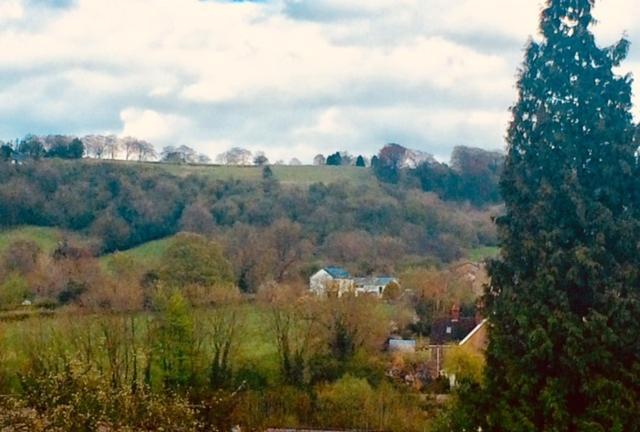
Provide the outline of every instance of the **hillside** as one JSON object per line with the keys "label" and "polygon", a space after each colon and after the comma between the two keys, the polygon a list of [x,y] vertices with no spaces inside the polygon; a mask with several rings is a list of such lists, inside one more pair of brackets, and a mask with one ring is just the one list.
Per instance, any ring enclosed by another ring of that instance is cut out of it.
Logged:
{"label": "hillside", "polygon": [[147,242],[130,249],[102,255],[100,258],[101,263],[105,263],[115,254],[121,254],[133,260],[146,268],[152,268],[158,265],[160,259],[170,243],[173,236],[162,239]]}
{"label": "hillside", "polygon": [[[263,168],[255,166],[209,165],[160,163],[156,162],[139,162],[115,160],[116,161],[85,159],[79,163],[94,164],[114,164],[120,166],[127,166],[152,172],[167,173],[182,178],[192,175],[201,176],[211,180],[227,181],[231,180],[252,181],[256,182],[262,180]],[[352,166],[316,166],[306,165],[298,166],[272,165],[270,167],[276,180],[284,184],[299,185],[309,185],[315,183],[331,183],[350,182],[354,184],[364,184],[376,181],[372,169]]]}
{"label": "hillside", "polygon": [[48,254],[52,253],[57,245],[65,239],[67,239],[77,244],[88,247],[96,241],[85,235],[61,229],[49,227],[31,226],[22,226],[3,230],[0,227],[0,254],[4,252],[9,245],[14,242],[20,240],[26,240],[31,241],[38,245],[44,253]]}

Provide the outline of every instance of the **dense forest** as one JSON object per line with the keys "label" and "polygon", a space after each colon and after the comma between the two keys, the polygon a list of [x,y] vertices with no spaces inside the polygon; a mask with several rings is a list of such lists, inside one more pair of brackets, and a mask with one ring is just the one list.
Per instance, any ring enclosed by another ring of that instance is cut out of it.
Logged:
{"label": "dense forest", "polygon": [[[443,164],[433,165],[432,172],[422,165],[414,169],[400,168],[392,183],[383,175],[367,184],[348,183],[281,184],[273,174],[278,167],[264,166],[260,181],[233,180],[213,180],[202,175],[175,176],[148,164],[125,164],[107,161],[46,159],[25,161],[19,164],[3,163],[0,172],[0,224],[5,227],[24,225],[52,226],[82,233],[92,239],[87,245],[90,254],[99,255],[129,248],[182,231],[188,231],[215,237],[224,245],[226,255],[234,262],[239,285],[243,290],[254,291],[267,280],[306,277],[313,268],[331,262],[364,274],[394,272],[404,265],[420,262],[445,263],[461,258],[471,248],[495,245],[496,235],[491,219],[499,210],[493,191],[483,195],[479,191],[495,187],[494,179],[459,156],[460,163],[450,168]],[[279,248],[295,256],[294,262],[272,262],[271,251]],[[432,187],[433,171],[447,169],[442,178],[452,179]],[[461,199],[460,190],[483,201],[482,207]]]}

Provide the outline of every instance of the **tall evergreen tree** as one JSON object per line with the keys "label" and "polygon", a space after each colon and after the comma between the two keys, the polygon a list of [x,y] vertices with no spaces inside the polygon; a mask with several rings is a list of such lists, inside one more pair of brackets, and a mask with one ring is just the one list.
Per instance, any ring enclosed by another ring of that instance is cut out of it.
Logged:
{"label": "tall evergreen tree", "polygon": [[484,296],[491,323],[486,388],[488,413],[480,420],[485,431],[640,431],[640,224],[640,181],[631,107],[631,77],[614,75],[613,69],[625,58],[629,46],[626,39],[604,50],[596,45],[592,32],[594,0],[548,0],[541,15],[541,42],[530,42],[518,83],[519,99],[512,109],[513,119],[508,132],[508,154],[500,186],[506,203],[506,214],[498,220],[502,245],[501,258],[490,265],[491,284]]}

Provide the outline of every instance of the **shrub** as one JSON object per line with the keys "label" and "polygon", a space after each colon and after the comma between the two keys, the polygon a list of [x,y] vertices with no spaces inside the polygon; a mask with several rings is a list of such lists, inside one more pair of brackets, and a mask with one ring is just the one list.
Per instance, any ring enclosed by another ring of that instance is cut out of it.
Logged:
{"label": "shrub", "polygon": [[0,286],[0,308],[5,309],[11,309],[20,305],[29,294],[29,289],[27,281],[21,276],[17,274],[11,274]]}

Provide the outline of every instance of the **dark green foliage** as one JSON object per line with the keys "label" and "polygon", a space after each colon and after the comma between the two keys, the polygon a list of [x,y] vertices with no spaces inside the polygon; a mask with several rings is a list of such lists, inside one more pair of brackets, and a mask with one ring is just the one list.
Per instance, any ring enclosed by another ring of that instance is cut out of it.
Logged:
{"label": "dark green foliage", "polygon": [[23,139],[19,141],[18,145],[17,150],[20,154],[24,155],[33,159],[39,159],[45,156],[46,151],[44,146],[38,136],[32,135],[26,135]]}
{"label": "dark green foliage", "polygon": [[333,166],[338,166],[342,165],[342,157],[339,151],[327,157],[326,161],[326,165]]}
{"label": "dark green foliage", "polygon": [[354,164],[358,167],[366,167],[366,163],[363,156],[361,155],[359,155],[356,160],[356,164]]}
{"label": "dark green foliage", "polygon": [[379,164],[379,159],[377,155],[374,155],[371,159],[371,167],[375,169]]}
{"label": "dark green foliage", "polygon": [[400,144],[391,143],[381,149],[378,155],[378,159],[375,166],[372,164],[375,174],[381,181],[394,184],[399,182],[401,176],[402,170],[404,167],[407,154],[407,149],[399,145]]}
{"label": "dark green foliage", "polygon": [[267,165],[263,168],[262,172],[262,176],[263,180],[272,180],[274,177],[273,171],[271,167]]}
{"label": "dark green foliage", "polygon": [[[315,184],[300,186],[281,184],[274,178],[257,182],[230,180],[212,180],[204,176],[179,177],[170,175],[146,165],[135,165],[83,160],[71,161],[51,159],[39,161],[28,161],[19,166],[5,164],[0,172],[0,226],[32,225],[51,226],[83,232],[101,241],[101,253],[127,249],[149,241],[172,235],[180,230],[236,236],[233,226],[242,224],[247,230],[238,237],[242,242],[233,247],[233,254],[225,247],[229,260],[244,253],[263,253],[264,231],[280,219],[288,219],[302,226],[303,240],[320,250],[331,234],[364,231],[365,244],[371,243],[368,256],[361,259],[376,271],[382,271],[397,262],[402,254],[429,255],[445,261],[460,257],[464,249],[493,244],[495,240],[488,214],[483,212],[476,215],[426,196],[408,184],[380,188],[378,184],[364,185],[345,183]],[[237,278],[248,292],[255,289],[265,280],[257,277],[260,261],[247,256],[246,262],[253,262],[250,267],[233,263]],[[335,262],[341,265],[350,265],[356,262]],[[250,239],[252,247],[246,248]]]}
{"label": "dark green foliage", "polygon": [[411,172],[418,180],[423,190],[435,192],[442,198],[447,200],[466,201],[478,206],[501,202],[498,181],[505,157],[499,152],[493,152],[480,149],[459,146],[454,149],[451,159],[451,166],[433,161],[424,162]]}
{"label": "dark green foliage", "polygon": [[490,266],[492,282],[485,297],[491,323],[487,378],[488,419],[482,430],[555,431],[640,431],[640,346],[638,342],[640,307],[640,254],[637,247],[640,236],[640,177],[631,111],[631,76],[616,76],[612,70],[624,59],[629,43],[624,40],[610,48],[598,49],[591,32],[593,0],[549,0],[541,16],[542,43],[530,42],[519,81],[519,100],[512,110],[513,118],[508,135],[509,148],[501,184],[507,212],[498,222],[502,244],[501,258]]}
{"label": "dark green foliage", "polygon": [[13,148],[10,145],[2,143],[0,146],[0,161],[5,161],[5,162],[10,160],[14,152]]}
{"label": "dark green foliage", "polygon": [[73,138],[70,142],[66,142],[69,140],[57,140],[52,143],[51,147],[47,150],[46,155],[48,157],[55,157],[65,159],[80,159],[84,154],[84,146],[81,140],[77,138]]}

